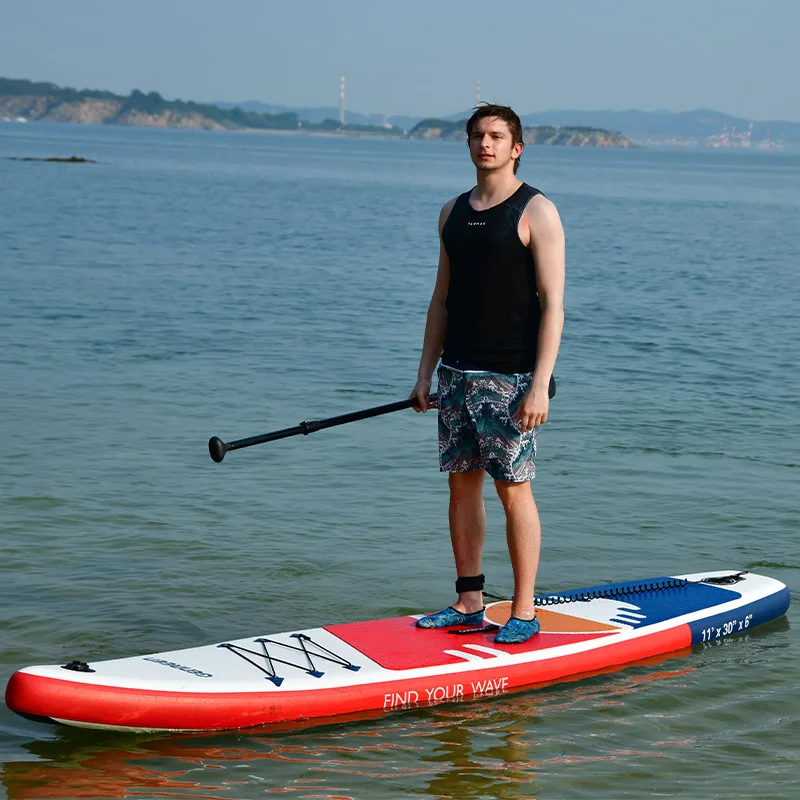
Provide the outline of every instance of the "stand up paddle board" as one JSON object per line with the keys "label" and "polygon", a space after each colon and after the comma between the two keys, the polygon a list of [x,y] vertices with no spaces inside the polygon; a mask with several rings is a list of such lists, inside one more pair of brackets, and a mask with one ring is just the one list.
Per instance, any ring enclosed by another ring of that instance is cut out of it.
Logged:
{"label": "stand up paddle board", "polygon": [[272,634],[188,649],[106,661],[28,667],[13,673],[6,690],[6,704],[14,711],[29,718],[87,728],[139,731],[205,731],[242,728],[472,699],[550,683],[741,634],[783,615],[789,606],[789,589],[776,579],[742,572],[709,572],[592,587],[536,598],[542,632],[524,644],[500,645],[493,642],[494,632],[484,627],[502,625],[511,614],[508,600],[489,605],[485,611],[486,625],[479,628],[419,629],[414,616],[329,625],[319,628]]}

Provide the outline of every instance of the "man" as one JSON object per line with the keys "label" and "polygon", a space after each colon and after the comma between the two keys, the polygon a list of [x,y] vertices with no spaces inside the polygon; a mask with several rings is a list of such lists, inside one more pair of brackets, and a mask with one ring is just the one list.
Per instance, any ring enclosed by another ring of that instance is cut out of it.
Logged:
{"label": "man", "polygon": [[439,444],[441,470],[449,473],[449,523],[457,574],[457,600],[451,607],[417,620],[420,628],[483,624],[483,577],[481,564],[486,522],[482,491],[485,472],[491,476],[505,511],[507,540],[515,582],[510,620],[495,634],[496,643],[524,643],[540,630],[534,607],[534,590],[540,550],[540,523],[530,484],[534,471],[537,428],[548,419],[549,391],[562,333],[565,271],[564,231],[556,208],[542,193],[515,178],[523,146],[520,118],[509,107],[488,104],[477,107],[466,125],[469,153],[477,171],[477,186],[444,205],[439,216],[440,251],[437,278],[428,312],[417,382],[412,393],[421,411],[427,411],[433,372],[441,357],[438,376]]}

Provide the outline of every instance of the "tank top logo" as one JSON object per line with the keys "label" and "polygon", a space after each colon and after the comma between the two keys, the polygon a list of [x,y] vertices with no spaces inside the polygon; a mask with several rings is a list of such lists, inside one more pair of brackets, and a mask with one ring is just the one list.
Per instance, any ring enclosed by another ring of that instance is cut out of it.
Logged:
{"label": "tank top logo", "polygon": [[467,225],[471,227],[472,226],[485,226],[487,222],[467,222]]}

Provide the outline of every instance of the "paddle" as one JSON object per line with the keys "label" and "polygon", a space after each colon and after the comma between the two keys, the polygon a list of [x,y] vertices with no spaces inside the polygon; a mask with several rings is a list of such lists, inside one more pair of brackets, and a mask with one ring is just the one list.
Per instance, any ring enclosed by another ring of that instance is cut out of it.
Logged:
{"label": "paddle", "polygon": [[[227,443],[215,436],[209,440],[208,445],[211,458],[217,463],[222,462],[227,451],[245,448],[251,446],[301,434],[306,435],[324,429],[401,410],[413,407],[417,405],[416,397],[392,403],[317,421],[303,421],[296,426],[242,439]],[[431,395],[428,401],[435,403],[437,395]]]}

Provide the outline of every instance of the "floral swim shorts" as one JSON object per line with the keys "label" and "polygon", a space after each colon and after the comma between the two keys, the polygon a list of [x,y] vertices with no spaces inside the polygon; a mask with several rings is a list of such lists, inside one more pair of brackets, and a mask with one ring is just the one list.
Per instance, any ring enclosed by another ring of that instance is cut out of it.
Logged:
{"label": "floral swim shorts", "polygon": [[441,364],[438,370],[438,420],[440,467],[442,472],[465,472],[483,469],[494,479],[509,482],[531,481],[535,475],[535,460],[538,429],[520,433],[519,423],[512,418],[523,396],[532,383],[532,373],[504,374],[482,371],[463,371]]}

